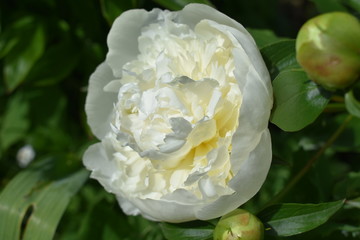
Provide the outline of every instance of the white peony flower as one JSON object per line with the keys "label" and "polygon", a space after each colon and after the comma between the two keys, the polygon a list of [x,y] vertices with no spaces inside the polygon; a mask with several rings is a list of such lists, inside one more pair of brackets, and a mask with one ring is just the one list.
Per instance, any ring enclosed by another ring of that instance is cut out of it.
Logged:
{"label": "white peony flower", "polygon": [[108,36],[109,51],[106,59],[91,76],[85,107],[91,129],[102,142],[91,145],[84,155],[84,164],[92,172],[91,177],[96,179],[110,192],[115,194],[123,211],[131,216],[140,214],[149,219],[158,221],[179,222],[201,219],[212,219],[228,213],[247,201],[258,191],[266,177],[272,158],[270,137],[267,126],[272,104],[272,87],[267,69],[252,37],[240,24],[209,6],[198,4],[190,4],[180,11],[174,12],[157,9],[148,12],[144,10],[131,10],[123,13],[114,23]]}

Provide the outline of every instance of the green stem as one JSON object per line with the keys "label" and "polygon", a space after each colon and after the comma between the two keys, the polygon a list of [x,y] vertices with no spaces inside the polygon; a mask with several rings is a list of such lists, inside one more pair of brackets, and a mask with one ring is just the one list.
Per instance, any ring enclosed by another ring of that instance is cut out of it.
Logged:
{"label": "green stem", "polygon": [[279,202],[298,182],[311,168],[315,162],[319,159],[328,147],[331,146],[344,130],[349,122],[351,121],[353,115],[349,115],[327,141],[309,160],[306,164],[297,174],[280,192],[270,201],[266,204],[264,208]]}

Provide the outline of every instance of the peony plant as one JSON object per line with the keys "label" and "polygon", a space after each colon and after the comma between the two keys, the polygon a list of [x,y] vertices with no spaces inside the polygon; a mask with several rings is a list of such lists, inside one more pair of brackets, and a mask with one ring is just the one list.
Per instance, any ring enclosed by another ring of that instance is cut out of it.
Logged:
{"label": "peony plant", "polygon": [[151,11],[139,10],[128,10],[116,19],[109,33],[107,41],[109,50],[105,60],[90,77],[85,109],[91,130],[100,141],[89,147],[83,157],[84,166],[92,172],[91,177],[99,181],[107,191],[115,194],[123,211],[130,215],[141,215],[150,220],[173,222],[182,222],[197,219],[206,220],[221,216],[237,208],[255,195],[263,184],[270,166],[272,155],[268,122],[273,101],[269,74],[254,40],[241,24],[209,6],[191,3],[178,12],[156,9]]}

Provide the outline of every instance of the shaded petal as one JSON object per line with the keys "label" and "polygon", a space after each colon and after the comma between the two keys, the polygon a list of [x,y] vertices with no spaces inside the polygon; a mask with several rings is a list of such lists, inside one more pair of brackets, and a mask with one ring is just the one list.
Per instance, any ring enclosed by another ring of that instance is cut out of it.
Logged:
{"label": "shaded petal", "polygon": [[141,212],[132,202],[125,198],[118,195],[117,194],[117,199],[120,206],[124,213],[127,213],[125,214],[135,216],[141,214]]}
{"label": "shaded petal", "polygon": [[92,131],[98,139],[102,139],[111,129],[110,122],[113,110],[114,104],[117,100],[117,93],[107,92],[103,90],[104,88],[114,77],[110,68],[106,63],[100,64],[95,71],[90,77],[87,96],[85,105],[85,109],[87,116],[87,120],[90,127]]}
{"label": "shaded petal", "polygon": [[270,132],[266,129],[263,133],[260,141],[256,148],[251,152],[248,159],[244,161],[238,173],[233,177],[229,183],[230,187],[236,192],[234,194],[221,197],[212,203],[203,208],[195,214],[198,219],[205,220],[219,217],[235,209],[250,199],[256,194],[264,182],[270,167],[272,156]]}
{"label": "shaded petal", "polygon": [[[176,223],[182,222],[189,221],[196,219],[195,212],[202,206],[197,204],[191,205],[187,205],[172,201],[164,200],[141,199],[133,198],[128,200],[139,209],[142,216],[150,220],[157,221],[162,221]],[[122,205],[127,202],[127,201],[118,196],[117,196],[119,202],[123,209],[125,213],[129,214],[135,209],[129,208],[130,211],[122,207],[126,207]],[[132,213],[136,214],[136,210]],[[129,205],[125,206],[128,207]]]}
{"label": "shaded petal", "polygon": [[109,192],[117,192],[113,190],[113,181],[110,180],[115,178],[118,170],[115,162],[108,159],[110,154],[105,151],[107,150],[102,143],[97,143],[90,146],[85,152],[83,156],[83,163],[88,170],[92,171],[90,177],[95,179],[99,181],[104,188]]}
{"label": "shaded petal", "polygon": [[[239,126],[233,136],[232,144],[233,148],[231,157],[232,169],[235,174],[239,169],[243,160],[247,159],[248,155],[259,143],[262,133],[267,127],[273,102],[272,97],[268,95],[268,91],[273,91],[267,89],[257,73],[252,66],[249,66],[249,70],[246,76],[247,80],[242,92],[243,100],[240,111],[239,120]],[[237,79],[245,76],[236,76]]]}
{"label": "shaded petal", "polygon": [[136,59],[139,53],[138,42],[138,38],[141,34],[142,28],[156,21],[161,10],[159,9],[154,9],[150,12],[140,9],[135,9],[124,12],[115,20],[111,29],[108,36],[107,40],[109,51],[107,55],[106,62],[110,65],[113,70],[114,74],[118,78],[122,76],[122,68],[124,64],[132,60]]}

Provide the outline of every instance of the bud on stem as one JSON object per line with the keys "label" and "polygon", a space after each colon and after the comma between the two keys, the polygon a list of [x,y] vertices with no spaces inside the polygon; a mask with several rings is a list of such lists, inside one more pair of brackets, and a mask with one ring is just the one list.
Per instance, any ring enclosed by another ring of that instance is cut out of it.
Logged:
{"label": "bud on stem", "polygon": [[349,14],[341,12],[334,12],[332,13],[323,14],[311,19],[303,25],[298,34],[296,44],[297,60],[307,73],[310,78],[317,83],[330,90],[342,89],[350,86],[358,80],[360,75],[360,24],[356,17]]}
{"label": "bud on stem", "polygon": [[255,216],[248,212],[242,209],[236,209],[228,214],[224,215],[219,221],[215,228],[213,238],[215,240],[263,240],[264,228],[262,222]]}

